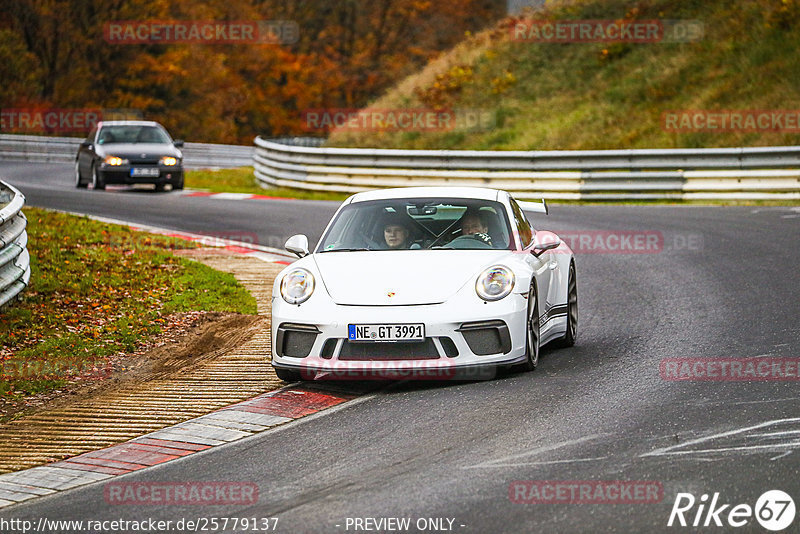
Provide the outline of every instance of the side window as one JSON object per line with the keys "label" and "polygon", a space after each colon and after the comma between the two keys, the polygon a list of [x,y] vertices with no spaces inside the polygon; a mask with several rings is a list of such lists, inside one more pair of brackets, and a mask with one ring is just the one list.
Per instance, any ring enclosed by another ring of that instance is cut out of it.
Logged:
{"label": "side window", "polygon": [[515,224],[519,234],[522,244],[522,248],[526,248],[532,243],[533,231],[530,224],[527,220],[522,211],[514,200],[510,198],[510,202],[515,221]]}

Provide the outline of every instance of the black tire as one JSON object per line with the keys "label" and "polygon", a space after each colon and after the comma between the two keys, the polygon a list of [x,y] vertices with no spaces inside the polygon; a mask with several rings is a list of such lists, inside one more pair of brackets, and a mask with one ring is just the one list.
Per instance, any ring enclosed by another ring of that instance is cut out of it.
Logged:
{"label": "black tire", "polygon": [[94,190],[105,190],[106,186],[105,182],[102,176],[98,171],[96,166],[93,162],[92,167],[92,184]]}
{"label": "black tire", "polygon": [[159,183],[155,184],[155,191],[157,192],[161,192],[165,191],[165,184],[163,183]]}
{"label": "black tire", "polygon": [[83,182],[83,179],[80,173],[79,163],[80,162],[76,161],[75,168],[75,182],[76,188],[78,188],[82,189],[87,188],[88,184]]}
{"label": "black tire", "polygon": [[517,372],[527,372],[532,371],[537,367],[538,363],[540,347],[540,329],[538,309],[538,297],[534,281],[531,286],[528,298],[528,308],[526,324],[526,361],[512,367],[512,371]]}
{"label": "black tire", "polygon": [[575,345],[578,323],[578,300],[575,264],[571,262],[569,270],[567,304],[567,327],[565,335],[557,340],[554,344],[559,347],[570,347]]}
{"label": "black tire", "polygon": [[278,378],[285,382],[297,382],[302,380],[301,376],[299,372],[285,369],[278,368],[274,368],[276,374]]}
{"label": "black tire", "polygon": [[173,183],[172,189],[175,190],[183,190],[184,188],[184,180],[182,177],[181,179],[174,184]]}

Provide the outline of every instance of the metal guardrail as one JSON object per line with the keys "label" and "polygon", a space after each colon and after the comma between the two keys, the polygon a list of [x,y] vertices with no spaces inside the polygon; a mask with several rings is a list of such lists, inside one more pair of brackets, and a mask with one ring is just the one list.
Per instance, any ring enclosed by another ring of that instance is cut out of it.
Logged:
{"label": "metal guardrail", "polygon": [[9,185],[0,181],[0,309],[8,304],[22,292],[28,285],[31,273],[30,266],[30,257],[26,247],[27,243],[27,234],[25,230],[27,224],[27,220],[21,210],[25,202],[25,198],[20,191]]}
{"label": "metal guardrail", "polygon": [[291,138],[267,140],[257,136],[254,163],[256,177],[263,186],[279,186],[321,191],[355,192],[381,188],[417,185],[485,186],[508,190],[520,198],[608,200],[692,199],[703,200],[746,199],[800,199],[800,147],[771,147],[704,149],[661,149],[562,151],[475,151],[321,148],[319,139]]}
{"label": "metal guardrail", "polygon": [[[0,134],[0,161],[9,160],[52,162],[73,162],[82,138],[36,136],[32,135],[22,135]],[[191,143],[187,142],[181,150],[184,156],[184,166],[191,169],[215,167],[220,168],[228,168],[252,165],[254,149],[248,146],[198,143]]]}

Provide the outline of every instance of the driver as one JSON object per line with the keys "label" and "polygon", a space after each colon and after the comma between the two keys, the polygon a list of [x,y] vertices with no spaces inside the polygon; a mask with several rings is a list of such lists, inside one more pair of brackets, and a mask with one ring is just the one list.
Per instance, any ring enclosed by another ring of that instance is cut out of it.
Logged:
{"label": "driver", "polygon": [[394,213],[390,213],[385,216],[383,220],[383,233],[385,245],[389,249],[400,249],[409,248],[411,233],[409,229],[408,221],[398,214]]}
{"label": "driver", "polygon": [[488,214],[482,211],[469,209],[465,212],[460,221],[461,235],[474,237],[492,246],[492,241],[488,231]]}

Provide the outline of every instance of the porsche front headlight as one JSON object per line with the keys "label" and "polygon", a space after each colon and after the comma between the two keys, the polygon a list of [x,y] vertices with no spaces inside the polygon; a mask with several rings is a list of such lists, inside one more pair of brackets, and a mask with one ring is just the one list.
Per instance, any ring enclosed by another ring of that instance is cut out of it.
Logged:
{"label": "porsche front headlight", "polygon": [[299,304],[306,301],[312,295],[315,285],[314,276],[308,271],[301,268],[296,268],[287,273],[282,279],[280,289],[283,299],[290,304]]}
{"label": "porsche front headlight", "polygon": [[493,266],[482,272],[477,279],[476,284],[476,291],[479,297],[487,301],[495,301],[503,298],[510,294],[514,287],[515,279],[513,272],[508,268],[501,266]]}

